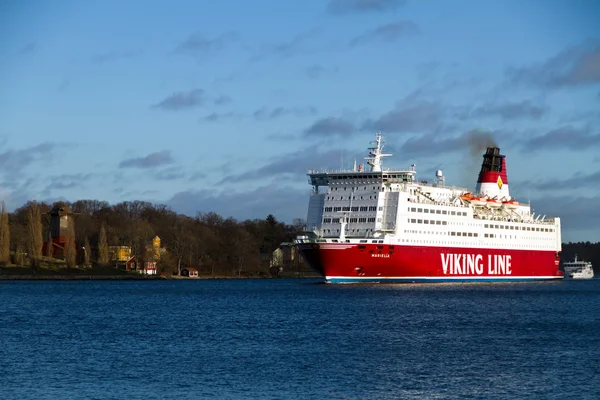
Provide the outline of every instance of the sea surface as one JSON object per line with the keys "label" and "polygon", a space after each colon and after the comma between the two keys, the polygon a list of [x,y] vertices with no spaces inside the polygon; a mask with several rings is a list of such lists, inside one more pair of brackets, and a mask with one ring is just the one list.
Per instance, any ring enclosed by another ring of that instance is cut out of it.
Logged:
{"label": "sea surface", "polygon": [[74,281],[40,281],[0,282],[0,398],[5,399],[477,399],[600,399],[600,280],[507,284],[328,285],[304,279],[263,280]]}

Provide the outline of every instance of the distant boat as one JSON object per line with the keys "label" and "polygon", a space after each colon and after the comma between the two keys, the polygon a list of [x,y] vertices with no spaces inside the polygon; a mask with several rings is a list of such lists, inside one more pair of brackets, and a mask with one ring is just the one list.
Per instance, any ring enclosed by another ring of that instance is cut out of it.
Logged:
{"label": "distant boat", "polygon": [[594,273],[593,268],[591,262],[582,261],[578,260],[577,255],[575,255],[574,261],[564,263],[565,275],[573,279],[591,279],[594,277]]}

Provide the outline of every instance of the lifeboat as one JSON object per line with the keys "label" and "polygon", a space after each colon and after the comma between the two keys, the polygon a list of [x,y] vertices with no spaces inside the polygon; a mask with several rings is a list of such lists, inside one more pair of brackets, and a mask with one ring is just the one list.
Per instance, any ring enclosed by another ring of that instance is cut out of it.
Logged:
{"label": "lifeboat", "polygon": [[502,202],[502,206],[508,209],[514,209],[518,208],[520,204],[518,201],[514,200],[510,200],[508,201],[504,201]]}
{"label": "lifeboat", "polygon": [[472,197],[470,201],[474,206],[484,206],[487,204],[487,200],[485,198],[477,197]]}
{"label": "lifeboat", "polygon": [[468,192],[463,194],[459,197],[463,200],[467,201],[471,201],[471,200],[473,197],[471,193]]}
{"label": "lifeboat", "polygon": [[487,203],[486,205],[491,208],[497,208],[501,207],[503,203],[499,200],[495,199],[487,199]]}

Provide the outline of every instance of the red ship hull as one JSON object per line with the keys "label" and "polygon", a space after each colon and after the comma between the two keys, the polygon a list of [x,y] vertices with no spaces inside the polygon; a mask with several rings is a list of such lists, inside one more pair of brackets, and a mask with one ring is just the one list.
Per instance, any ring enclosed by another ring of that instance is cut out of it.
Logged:
{"label": "red ship hull", "polygon": [[299,243],[297,246],[307,263],[330,283],[381,282],[433,282],[522,281],[562,279],[564,275],[559,269],[559,254],[553,251],[514,250],[479,248],[430,247],[380,244],[318,243]]}

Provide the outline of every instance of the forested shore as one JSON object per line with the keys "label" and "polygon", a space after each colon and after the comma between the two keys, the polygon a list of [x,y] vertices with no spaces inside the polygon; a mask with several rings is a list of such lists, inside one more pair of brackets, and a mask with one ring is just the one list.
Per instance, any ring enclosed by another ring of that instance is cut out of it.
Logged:
{"label": "forested shore", "polygon": [[[50,210],[57,205],[40,202],[28,202],[13,212],[8,213],[2,203],[0,213],[0,266],[4,267],[0,273],[20,274],[18,268],[36,274],[54,274],[58,271],[70,274],[84,274],[88,271],[105,275],[115,272],[107,250],[112,246],[128,246],[131,250],[131,257],[143,261],[155,258],[158,276],[179,276],[182,269],[192,267],[198,270],[200,276],[243,277],[268,276],[273,253],[282,243],[292,241],[303,228],[304,222],[299,219],[290,224],[279,221],[271,214],[261,219],[239,221],[233,218],[226,218],[212,212],[200,212],[194,217],[179,214],[164,205],[140,201],[127,201],[112,205],[104,201],[92,200],[79,200],[74,202],[60,202],[59,206],[67,206],[72,212],[74,238],[77,249],[88,249],[75,254],[69,254],[71,246],[66,246],[63,259],[53,259],[50,254],[44,254],[50,231]],[[149,247],[156,236],[160,237],[161,245],[160,257],[154,257]]]}

